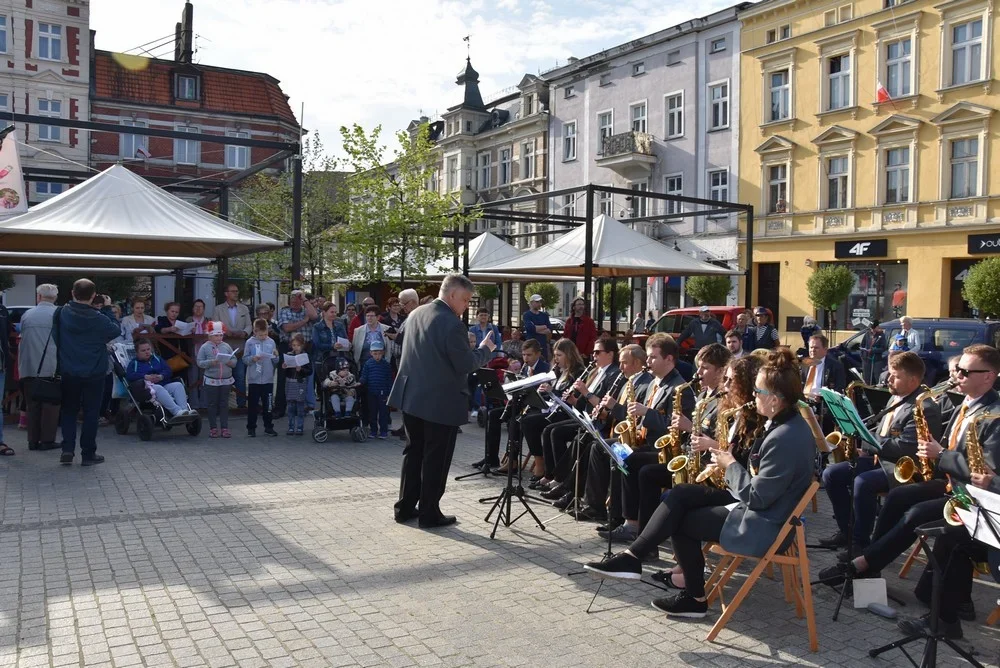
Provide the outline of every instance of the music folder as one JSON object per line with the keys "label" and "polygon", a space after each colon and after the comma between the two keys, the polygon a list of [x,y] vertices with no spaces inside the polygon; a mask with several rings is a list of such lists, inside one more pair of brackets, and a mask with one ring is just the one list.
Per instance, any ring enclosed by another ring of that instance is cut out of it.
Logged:
{"label": "music folder", "polygon": [[854,404],[845,396],[827,388],[821,388],[820,393],[830,415],[834,421],[838,430],[845,436],[857,439],[858,444],[863,441],[871,446],[878,453],[881,449],[880,444],[864,424]]}
{"label": "music folder", "polygon": [[602,447],[623,474],[628,475],[624,460],[633,452],[629,446],[619,443],[608,443],[603,437],[594,423],[589,413],[576,411],[569,406],[559,397],[552,395],[551,399],[556,406],[561,408],[591,436],[598,445]]}
{"label": "music folder", "polygon": [[503,384],[501,388],[508,398],[513,398],[514,395],[522,393],[526,395],[526,399],[527,405],[542,410],[548,409],[549,405],[538,393],[537,388],[541,385],[547,383],[556,383],[557,377],[552,371],[541,374],[536,374],[528,377]]}
{"label": "music folder", "polygon": [[1000,495],[974,486],[970,484],[963,487],[956,483],[956,487],[960,487],[965,494],[973,498],[977,504],[968,509],[956,508],[956,512],[962,520],[971,537],[975,540],[986,544],[1000,551]]}

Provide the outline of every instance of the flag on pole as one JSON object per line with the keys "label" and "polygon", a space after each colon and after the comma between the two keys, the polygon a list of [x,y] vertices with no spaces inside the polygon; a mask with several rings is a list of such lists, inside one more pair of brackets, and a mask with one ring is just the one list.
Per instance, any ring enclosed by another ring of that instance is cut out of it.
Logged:
{"label": "flag on pole", "polygon": [[29,210],[21,168],[16,133],[10,126],[9,131],[0,132],[0,187],[0,217],[23,213]]}
{"label": "flag on pole", "polygon": [[882,103],[891,102],[892,99],[889,93],[880,80],[879,79],[878,84],[876,97],[877,99],[877,103]]}
{"label": "flag on pole", "polygon": [[135,150],[135,157],[140,159],[145,160],[151,157],[151,155],[147,149],[144,146],[140,145]]}

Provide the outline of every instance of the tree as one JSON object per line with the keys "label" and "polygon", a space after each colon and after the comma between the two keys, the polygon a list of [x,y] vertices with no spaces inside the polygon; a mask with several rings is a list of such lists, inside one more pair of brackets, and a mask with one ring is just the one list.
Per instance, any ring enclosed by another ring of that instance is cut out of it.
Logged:
{"label": "tree", "polygon": [[532,294],[539,294],[542,298],[542,303],[550,310],[560,302],[560,293],[559,289],[554,283],[546,282],[534,282],[525,284],[522,293],[526,302]]}
{"label": "tree", "polygon": [[345,192],[340,202],[340,211],[344,224],[337,226],[332,235],[337,245],[331,262],[341,276],[354,278],[358,286],[398,279],[400,284],[409,278],[423,274],[427,266],[449,251],[449,245],[442,236],[447,231],[460,228],[478,218],[478,211],[462,211],[462,204],[454,193],[438,193],[433,186],[433,173],[439,162],[429,137],[429,126],[425,124],[412,136],[403,131],[396,134],[398,145],[391,162],[386,159],[386,150],[382,143],[380,125],[369,132],[356,124],[341,128],[346,162],[353,172],[344,182]]}
{"label": "tree", "polygon": [[[819,312],[827,312],[828,315],[849,297],[855,283],[855,275],[849,268],[843,265],[834,265],[821,268],[814,272],[807,281],[807,291],[810,302]],[[830,328],[835,329],[835,323]]]}
{"label": "tree", "polygon": [[969,270],[962,289],[963,298],[975,309],[979,312],[979,317],[994,316],[1000,315],[1000,258],[990,258],[981,261],[972,266]]}
{"label": "tree", "polygon": [[[616,317],[620,314],[628,313],[632,305],[632,292],[630,280],[626,279],[614,281],[615,289],[615,306],[618,313],[614,314]],[[606,313],[610,313],[612,292],[611,288],[612,282],[611,278],[604,281],[602,288],[602,302],[603,308]]]}
{"label": "tree", "polygon": [[0,272],[0,292],[7,290],[14,287],[15,282],[12,274],[8,272]]}
{"label": "tree", "polygon": [[497,298],[499,294],[499,290],[496,284],[481,284],[476,287],[476,293],[482,301],[490,301]]}
{"label": "tree", "polygon": [[695,276],[685,279],[685,292],[690,296],[700,305],[723,305],[732,289],[732,284],[730,278],[726,276]]}

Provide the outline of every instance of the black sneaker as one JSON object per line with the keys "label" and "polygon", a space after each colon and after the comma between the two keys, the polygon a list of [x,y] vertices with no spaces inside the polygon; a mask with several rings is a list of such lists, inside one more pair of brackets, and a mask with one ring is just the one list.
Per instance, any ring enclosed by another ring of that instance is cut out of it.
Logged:
{"label": "black sneaker", "polygon": [[636,557],[626,552],[622,552],[604,561],[590,562],[584,565],[584,570],[588,571],[599,577],[636,580],[641,579],[642,571],[641,561]]}
{"label": "black sneaker", "polygon": [[248,437],[250,437],[252,438],[256,436],[256,434],[255,430],[251,429],[248,429],[247,431]]}
{"label": "black sneaker", "polygon": [[81,466],[90,466],[102,463],[105,461],[105,457],[102,455],[95,455],[90,456],[81,458]]}
{"label": "black sneaker", "polygon": [[851,560],[854,558],[862,555],[865,548],[858,544],[854,544],[849,556],[849,551],[845,549],[837,552],[836,559],[841,562],[846,562]]}
{"label": "black sneaker", "polygon": [[704,618],[707,614],[707,601],[697,601],[686,591],[682,591],[675,595],[663,598],[656,599],[652,601],[652,607],[669,615],[674,617],[693,618]]}
{"label": "black sneaker", "polygon": [[826,538],[821,538],[818,542],[819,545],[825,548],[832,548],[847,547],[847,537],[843,532],[837,531],[836,533]]}
{"label": "black sneaker", "polygon": [[[928,614],[915,619],[902,619],[897,622],[897,627],[902,631],[908,635],[921,635],[930,633],[930,623]],[[963,638],[964,634],[960,620],[949,623],[939,618],[938,623],[938,632],[944,635],[944,637],[953,640],[959,640]]]}
{"label": "black sneaker", "polygon": [[471,468],[476,469],[482,469],[483,467],[486,463],[486,458],[479,460],[471,465]]}
{"label": "black sneaker", "polygon": [[67,465],[72,465],[74,458],[74,453],[64,453],[60,455],[60,464]]}
{"label": "black sneaker", "polygon": [[273,437],[274,437],[278,436],[277,432],[272,428],[266,428],[263,433],[268,436]]}

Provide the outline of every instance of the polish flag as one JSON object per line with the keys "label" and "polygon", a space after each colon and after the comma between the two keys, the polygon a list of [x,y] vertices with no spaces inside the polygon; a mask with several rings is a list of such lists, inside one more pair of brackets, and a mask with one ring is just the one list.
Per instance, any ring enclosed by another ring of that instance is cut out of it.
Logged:
{"label": "polish flag", "polygon": [[140,145],[136,148],[134,157],[143,160],[150,159],[151,155],[145,147]]}
{"label": "polish flag", "polygon": [[893,101],[891,97],[887,90],[881,82],[882,81],[878,81],[877,94],[876,92],[877,103],[884,103]]}

